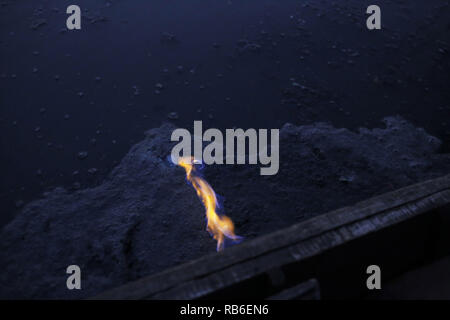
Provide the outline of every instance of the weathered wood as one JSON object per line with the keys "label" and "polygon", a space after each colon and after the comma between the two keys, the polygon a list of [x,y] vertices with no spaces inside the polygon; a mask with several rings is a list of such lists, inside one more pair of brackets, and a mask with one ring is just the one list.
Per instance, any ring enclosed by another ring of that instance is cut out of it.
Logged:
{"label": "weathered wood", "polygon": [[215,253],[151,276],[143,278],[99,295],[95,299],[194,299],[208,296],[257,277],[261,277],[270,270],[295,264],[299,268],[311,258],[362,238],[401,223],[425,213],[432,213],[436,209],[450,204],[450,174],[443,177],[423,182],[363,201],[352,206],[343,208],[321,215],[279,231],[248,241],[219,253]]}
{"label": "weathered wood", "polygon": [[268,298],[268,300],[320,300],[320,290],[318,281],[315,279],[311,279],[295,286],[282,291]]}

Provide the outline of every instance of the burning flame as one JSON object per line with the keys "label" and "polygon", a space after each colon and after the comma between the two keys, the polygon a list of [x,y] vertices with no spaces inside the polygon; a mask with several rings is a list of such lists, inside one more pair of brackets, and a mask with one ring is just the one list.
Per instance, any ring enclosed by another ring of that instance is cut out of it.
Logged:
{"label": "burning flame", "polygon": [[198,196],[201,200],[206,210],[207,226],[207,230],[217,242],[217,251],[220,251],[224,249],[224,245],[225,237],[236,241],[242,239],[234,233],[234,225],[231,219],[224,215],[218,215],[216,211],[218,204],[215,192],[209,184],[201,177],[196,174],[195,164],[200,162],[191,157],[180,157],[177,164],[185,169],[187,179],[192,185],[196,191]]}

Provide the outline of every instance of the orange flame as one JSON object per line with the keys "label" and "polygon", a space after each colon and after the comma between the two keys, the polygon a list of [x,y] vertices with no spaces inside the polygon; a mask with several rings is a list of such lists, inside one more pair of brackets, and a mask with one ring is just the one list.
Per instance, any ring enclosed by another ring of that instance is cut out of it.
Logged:
{"label": "orange flame", "polygon": [[234,230],[234,225],[232,221],[229,217],[222,215],[218,215],[216,211],[217,203],[216,194],[210,185],[201,177],[195,174],[196,169],[194,164],[199,162],[193,158],[189,157],[179,158],[178,165],[184,168],[186,172],[186,178],[192,185],[196,191],[198,196],[201,200],[206,210],[207,224],[207,230],[217,242],[217,251],[220,251],[224,249],[224,245],[225,237],[234,240],[238,240],[241,238],[235,235]]}

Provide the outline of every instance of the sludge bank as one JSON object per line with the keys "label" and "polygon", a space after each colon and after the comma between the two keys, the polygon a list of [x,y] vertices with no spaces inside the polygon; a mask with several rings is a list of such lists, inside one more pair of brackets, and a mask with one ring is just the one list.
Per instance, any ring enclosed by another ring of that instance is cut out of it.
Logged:
{"label": "sludge bank", "polygon": [[[176,128],[168,123],[148,131],[144,140],[134,146],[102,184],[94,188],[70,192],[58,187],[43,198],[29,203],[0,234],[1,297],[42,298],[69,298],[92,297],[104,291],[209,254],[215,250],[216,243],[204,232],[204,209],[189,185],[185,182],[183,169],[168,165],[167,157],[171,151],[170,134]],[[218,193],[224,197],[223,205],[246,242],[226,250],[235,250],[251,240],[291,226],[326,212],[354,204],[365,199],[415,183],[442,176],[450,172],[450,155],[438,153],[440,141],[402,119],[393,117],[385,119],[385,128],[364,129],[354,132],[322,123],[304,126],[285,125],[280,131],[280,167],[278,175],[263,177],[258,174],[258,168],[243,166],[226,166],[208,167],[205,174]],[[69,291],[66,287],[66,267],[73,264],[79,265],[82,271],[82,290]]]}

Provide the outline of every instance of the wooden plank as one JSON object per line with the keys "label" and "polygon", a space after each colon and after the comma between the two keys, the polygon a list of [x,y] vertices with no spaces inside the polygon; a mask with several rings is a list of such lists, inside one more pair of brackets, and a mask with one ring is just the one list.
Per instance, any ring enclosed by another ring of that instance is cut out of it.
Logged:
{"label": "wooden plank", "polygon": [[300,284],[282,291],[274,295],[269,297],[268,300],[320,300],[320,289],[319,284],[317,280],[313,278],[307,281],[300,283]]}
{"label": "wooden plank", "polygon": [[201,297],[264,273],[271,269],[275,268],[319,254],[324,251],[406,220],[444,205],[450,203],[450,174],[443,177],[423,182],[363,201],[353,206],[343,208],[321,215],[279,231],[248,241],[219,253],[213,253],[201,258],[154,275],[143,278],[107,292],[96,297],[98,299],[193,299]]}

